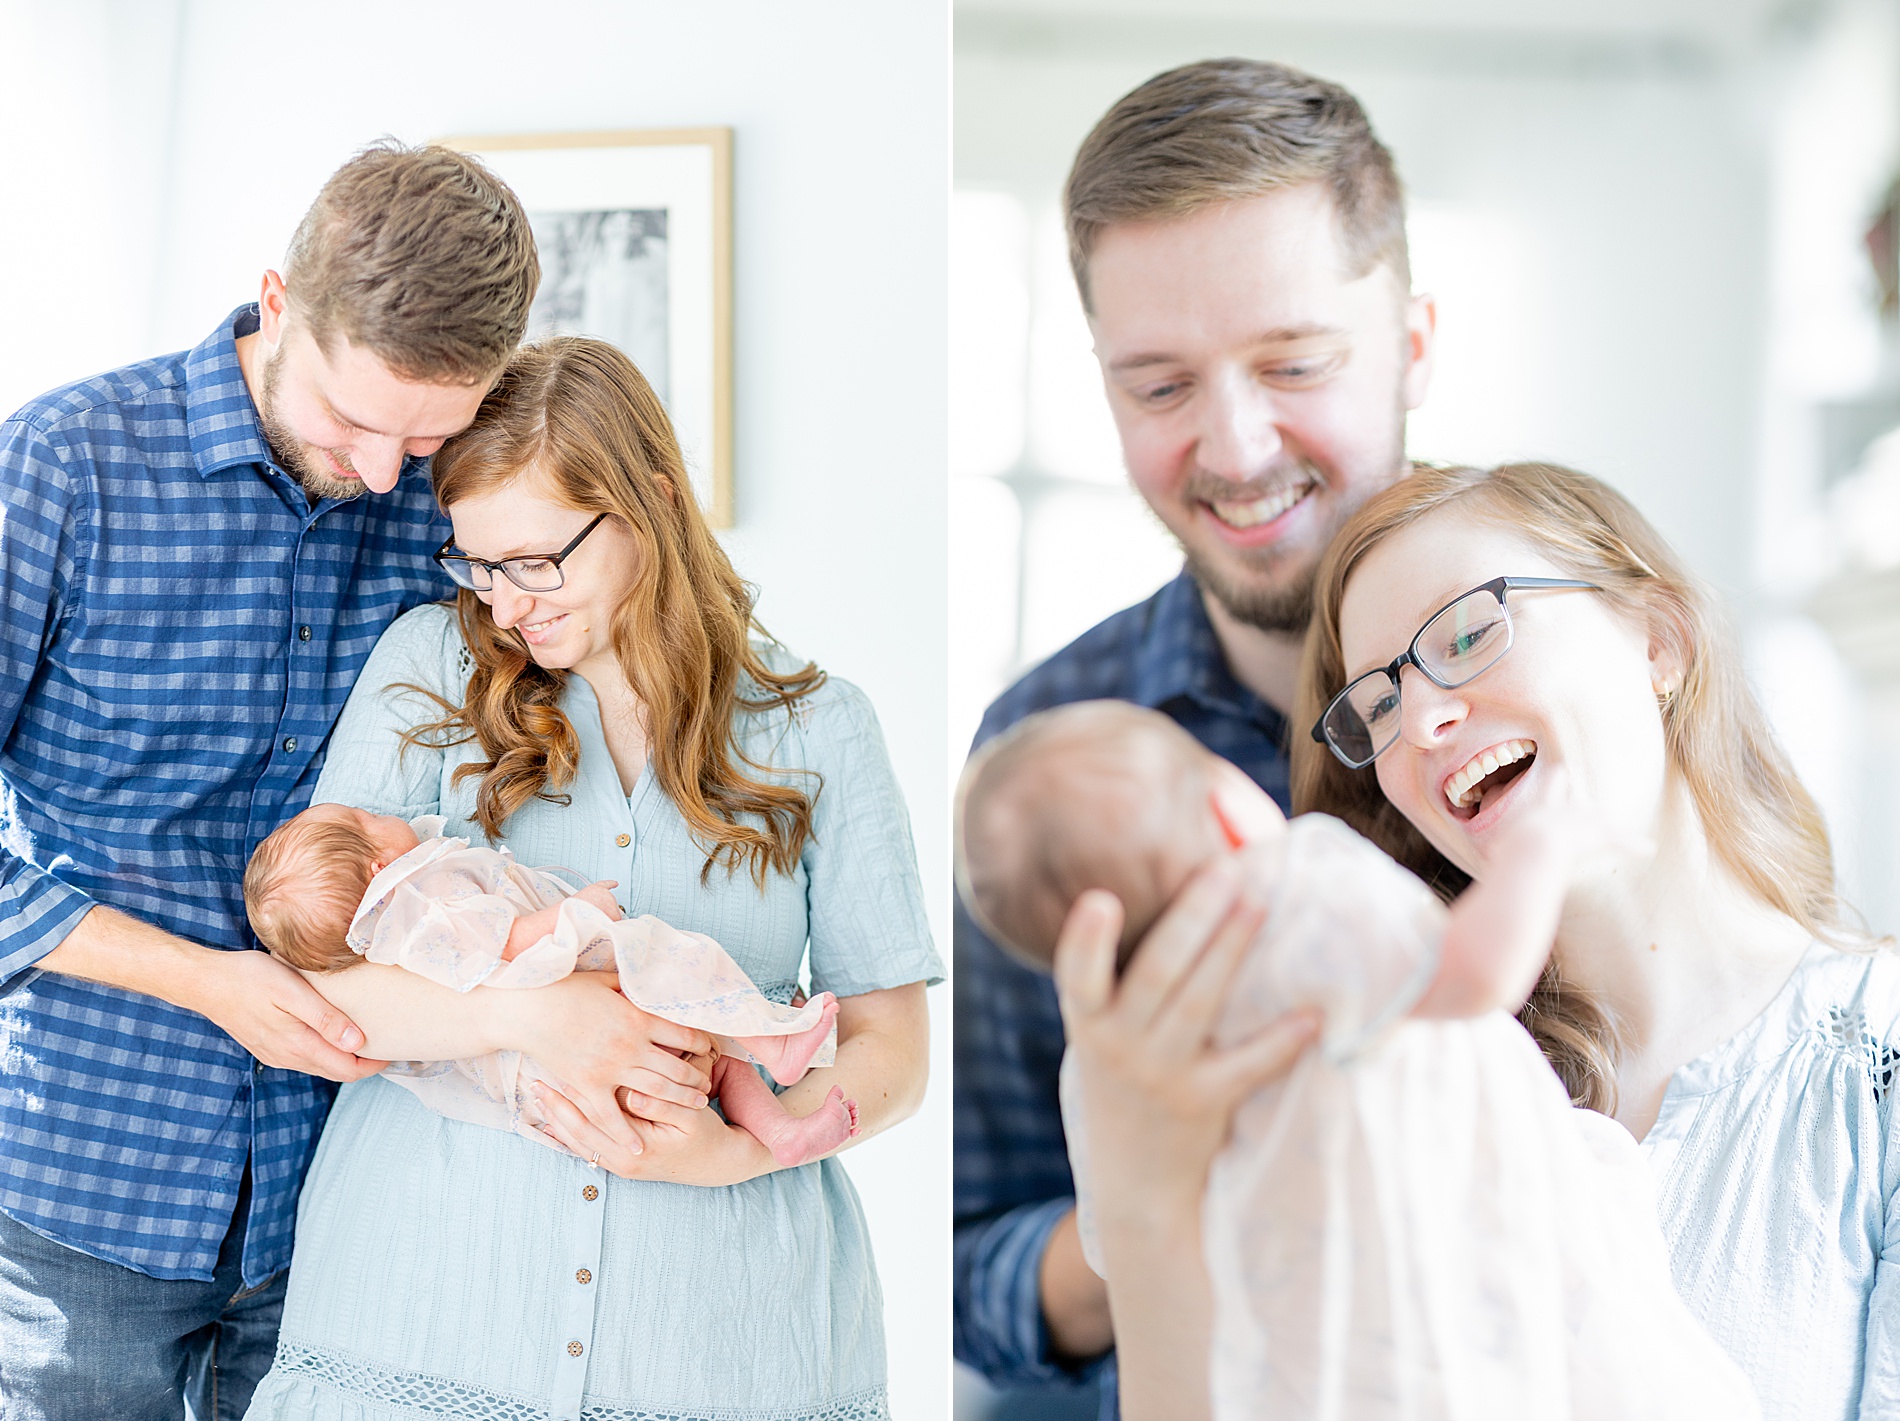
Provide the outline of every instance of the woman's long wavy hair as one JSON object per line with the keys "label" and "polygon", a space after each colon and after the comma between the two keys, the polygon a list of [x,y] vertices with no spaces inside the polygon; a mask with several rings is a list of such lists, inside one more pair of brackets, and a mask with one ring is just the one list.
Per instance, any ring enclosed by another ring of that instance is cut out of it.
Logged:
{"label": "woman's long wavy hair", "polygon": [[[825,674],[812,663],[786,674],[770,670],[753,645],[752,594],[734,571],[697,506],[670,422],[651,386],[622,352],[603,341],[565,336],[517,350],[469,428],[446,443],[433,460],[434,493],[443,508],[530,476],[556,499],[582,512],[609,514],[630,531],[636,548],[634,581],[613,615],[609,634],[620,666],[644,711],[649,755],[657,780],[708,855],[701,878],[722,861],[731,873],[744,865],[762,886],[768,870],[790,873],[812,831],[813,793],[750,772],[769,768],[749,759],[735,740],[735,713],[791,708],[825,681]],[[536,665],[518,631],[498,629],[485,602],[466,588],[458,593],[458,618],[474,664],[462,706],[443,705],[444,718],[409,732],[410,743],[438,746],[475,740],[488,758],[459,767],[455,778],[481,777],[475,817],[492,840],[512,814],[536,797],[560,802],[578,767],[579,740],[559,704],[568,673]]]}
{"label": "woman's long wavy hair", "polygon": [[[1861,936],[1845,927],[1823,818],[1770,731],[1713,598],[1630,502],[1598,480],[1563,467],[1526,463],[1487,469],[1423,467],[1368,502],[1343,528],[1318,569],[1314,617],[1305,643],[1292,753],[1294,809],[1329,813],[1343,819],[1450,899],[1469,883],[1383,796],[1373,767],[1350,771],[1305,732],[1347,679],[1338,623],[1345,585],[1364,558],[1391,535],[1453,505],[1526,538],[1571,576],[1597,583],[1611,608],[1646,630],[1680,670],[1679,686],[1660,708],[1669,762],[1685,783],[1716,861],[1758,900],[1793,919],[1817,937],[1842,944]],[[1615,1109],[1616,1025],[1602,1005],[1563,978],[1553,957],[1519,1015],[1579,1104],[1610,1114]]]}

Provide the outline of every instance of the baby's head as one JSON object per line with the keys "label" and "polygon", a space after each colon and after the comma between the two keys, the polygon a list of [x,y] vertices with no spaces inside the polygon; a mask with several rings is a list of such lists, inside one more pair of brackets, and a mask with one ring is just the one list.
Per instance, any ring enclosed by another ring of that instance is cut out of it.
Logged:
{"label": "baby's head", "polygon": [[957,795],[957,871],[959,891],[974,919],[995,941],[1028,964],[1047,971],[1062,923],[1077,898],[1091,887],[1116,893],[1125,910],[1120,956],[1122,962],[1195,870],[1240,842],[1260,842],[1285,830],[1278,807],[1242,772],[1211,753],[1166,716],[1119,700],[1076,703],[1030,716],[982,748],[964,771]]}
{"label": "baby's head", "polygon": [[417,846],[419,840],[406,821],[336,804],[320,804],[300,813],[269,835],[257,848],[244,874],[243,893],[252,928],[271,953],[296,969],[333,972],[361,961],[345,942],[350,924],[374,875],[389,863]]}

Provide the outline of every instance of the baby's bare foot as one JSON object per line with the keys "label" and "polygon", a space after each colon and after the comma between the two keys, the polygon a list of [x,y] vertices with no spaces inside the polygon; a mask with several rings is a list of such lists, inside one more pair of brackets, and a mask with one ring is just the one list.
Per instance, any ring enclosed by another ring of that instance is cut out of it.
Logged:
{"label": "baby's bare foot", "polygon": [[804,1032],[785,1036],[740,1038],[746,1049],[779,1085],[790,1086],[802,1079],[812,1060],[828,1039],[838,1015],[838,1006],[835,997],[827,991],[814,1000],[824,1003],[818,1023]]}
{"label": "baby's bare foot", "polygon": [[841,1088],[833,1087],[820,1107],[803,1117],[783,1116],[760,1135],[780,1166],[793,1167],[823,1157],[859,1133],[859,1113],[856,1101],[844,1099]]}

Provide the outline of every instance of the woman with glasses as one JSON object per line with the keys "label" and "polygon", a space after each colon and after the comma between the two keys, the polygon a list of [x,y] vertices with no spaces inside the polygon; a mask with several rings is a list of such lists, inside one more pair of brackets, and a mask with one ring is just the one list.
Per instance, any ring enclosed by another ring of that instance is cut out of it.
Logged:
{"label": "woman with glasses", "polygon": [[[1890,1099],[1900,1057],[1900,961],[1853,929],[1837,897],[1822,818],[1769,731],[1708,594],[1628,502],[1593,478],[1545,465],[1492,469],[1422,469],[1372,501],[1340,532],[1320,570],[1303,671],[1293,776],[1296,809],[1336,814],[1449,897],[1484,873],[1515,822],[1548,805],[1560,784],[1618,847],[1573,886],[1547,969],[1519,1016],[1579,1105],[1613,1116],[1642,1143],[1679,1293],[1755,1385],[1767,1418],[1900,1415],[1900,1271],[1900,1118]],[[1090,1141],[1127,1398],[1188,1384],[1204,1363],[1187,1330],[1206,1315],[1207,1277],[1197,1248],[1200,1189],[1226,1120],[1152,1144],[1191,1076],[1224,1110],[1284,1070],[1279,1042],[1215,1053],[1205,1036],[1232,958],[1261,919],[1229,868],[1194,883],[1140,949],[1167,959],[1139,988],[1102,991],[1099,963],[1114,951],[1115,904],[1088,896],[1069,917],[1058,970],[1072,1055],[1118,1111]]]}
{"label": "woman with glasses", "polygon": [[[713,937],[775,1001],[793,997],[809,950],[810,988],[839,998],[837,1059],[782,1096],[800,1114],[836,1086],[859,1101],[862,1139],[907,1117],[921,1099],[926,1067],[925,983],[937,978],[907,822],[874,716],[862,693],[762,638],[743,585],[698,511],[666,414],[626,357],[604,342],[563,338],[518,352],[472,425],[434,458],[435,491],[455,530],[437,558],[461,589],[454,607],[425,607],[396,622],[377,647],[340,721],[314,798],[407,817],[443,814],[448,834],[505,845],[525,864],[567,864],[589,880],[617,880],[622,909]],[[249,1416],[387,1421],[423,1414],[587,1418],[714,1416],[742,1421],[843,1421],[886,1416],[881,1299],[858,1200],[835,1158],[789,1169],[705,1104],[710,1040],[627,1005],[631,1086],[590,1104],[576,1082],[540,1097],[556,1148],[438,1116],[375,1076],[342,1091],[305,1185],[280,1349]],[[429,1060],[532,1045],[536,991],[471,991],[469,1004],[411,975],[366,965],[316,982],[367,1033],[366,1055]]]}

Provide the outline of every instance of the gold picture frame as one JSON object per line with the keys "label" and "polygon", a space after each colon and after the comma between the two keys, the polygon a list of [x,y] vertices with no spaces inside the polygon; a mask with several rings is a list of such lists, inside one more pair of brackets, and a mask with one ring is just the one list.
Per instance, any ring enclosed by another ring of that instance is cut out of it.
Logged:
{"label": "gold picture frame", "polygon": [[542,284],[531,319],[529,339],[562,332],[598,336],[621,346],[654,384],[674,423],[697,497],[714,527],[730,528],[734,520],[732,459],[731,190],[732,129],[724,127],[453,136],[438,141],[478,157],[514,189],[530,216],[542,254]]}

